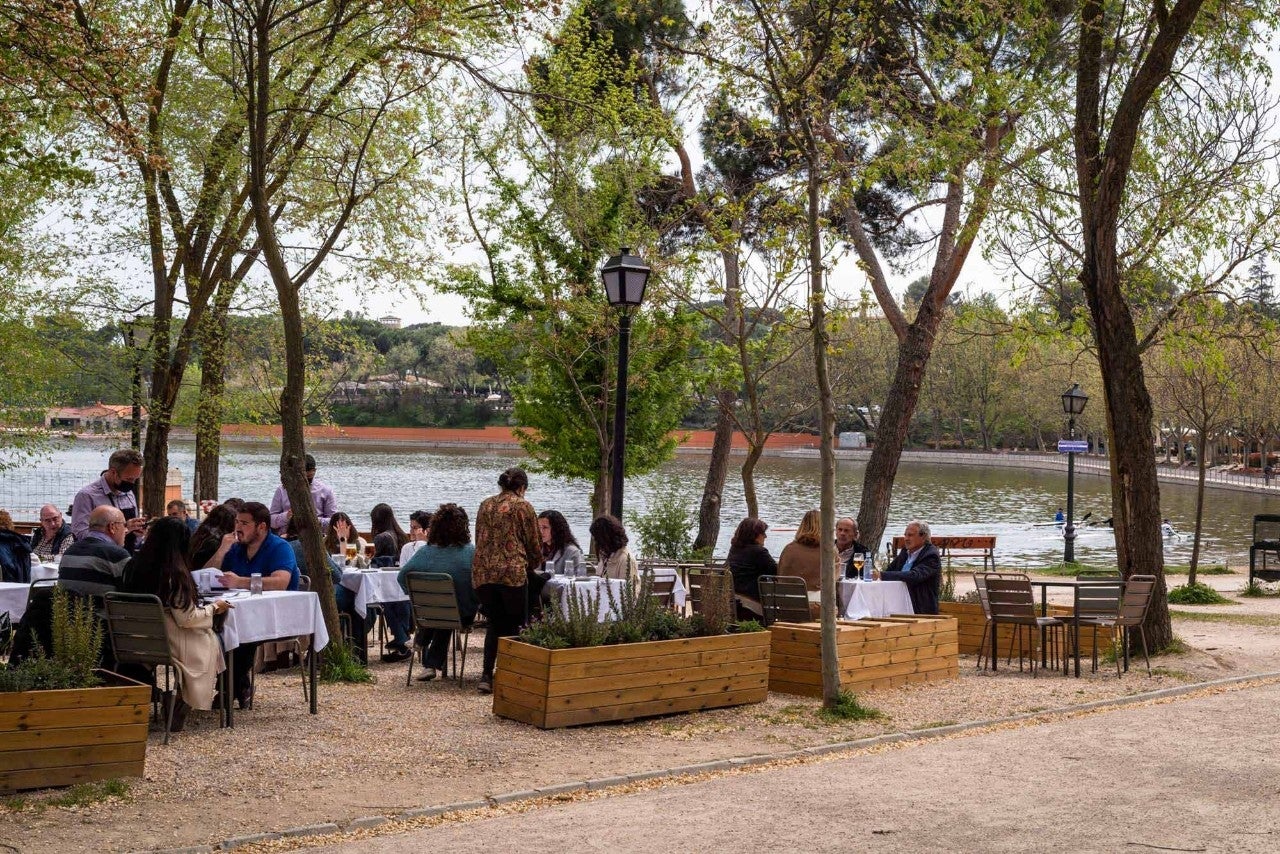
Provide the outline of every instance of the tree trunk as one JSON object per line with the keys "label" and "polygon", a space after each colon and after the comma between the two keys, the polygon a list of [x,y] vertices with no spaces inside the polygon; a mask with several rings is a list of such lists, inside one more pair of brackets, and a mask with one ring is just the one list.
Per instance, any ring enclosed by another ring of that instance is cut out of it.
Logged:
{"label": "tree trunk", "polygon": [[[733,434],[733,407],[737,399],[736,389],[723,388],[717,392],[718,410],[713,445],[699,511],[698,532],[693,544],[694,550],[711,554],[718,543],[724,487],[726,481]],[[721,251],[725,274],[726,289],[724,299],[725,311],[721,327],[726,333],[737,325],[739,314],[738,306],[739,276],[738,255],[736,249]]]}
{"label": "tree trunk", "polygon": [[232,290],[224,286],[220,290],[215,304],[201,322],[201,385],[197,411],[195,438],[195,466],[197,491],[194,497],[197,502],[218,499],[220,467],[220,435],[223,422],[225,385],[227,318]]}
{"label": "tree trunk", "polygon": [[748,437],[749,444],[746,458],[741,467],[741,474],[746,505],[746,516],[752,518],[759,518],[758,499],[756,492],[754,480],[754,470],[763,453],[764,439]]}
{"label": "tree trunk", "polygon": [[924,300],[898,349],[898,361],[893,381],[886,395],[875,444],[866,468],[857,520],[863,543],[873,546],[881,541],[885,528],[897,470],[910,426],[910,422],[921,392],[921,384],[930,355],[931,345],[942,316],[942,310],[929,300]]}
{"label": "tree trunk", "polygon": [[1205,443],[1202,437],[1198,449],[1198,474],[1196,504],[1196,510],[1193,545],[1188,574],[1188,585],[1195,585],[1197,578],[1197,570],[1201,544],[1203,511],[1204,505],[1205,485],[1207,464],[1205,460],[1204,447]]}

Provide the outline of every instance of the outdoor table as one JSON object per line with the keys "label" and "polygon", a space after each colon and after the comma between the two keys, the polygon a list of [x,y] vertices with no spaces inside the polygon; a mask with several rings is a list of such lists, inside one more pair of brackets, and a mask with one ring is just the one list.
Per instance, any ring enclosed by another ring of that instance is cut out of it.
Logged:
{"label": "outdoor table", "polygon": [[600,623],[617,616],[611,605],[610,590],[613,602],[621,602],[624,580],[608,579],[597,576],[577,577],[554,575],[547,580],[547,585],[551,590],[551,598],[557,602],[561,615],[567,618],[569,613],[568,595],[577,596],[580,604],[588,605],[588,598],[596,600],[597,618]]}
{"label": "outdoor table", "polygon": [[25,612],[29,595],[30,585],[16,582],[0,582],[0,613],[8,613],[12,623],[16,624],[22,617]]}
{"label": "outdoor table", "polygon": [[[1049,587],[1072,589],[1073,598],[1072,619],[1075,676],[1079,678],[1081,674],[1079,633],[1080,629],[1079,616],[1079,591],[1081,587],[1100,586],[1120,586],[1122,596],[1125,582],[1114,579],[1055,579],[1051,580],[1031,580],[1030,585],[1041,587],[1041,615],[1047,617],[1047,592]],[[992,649],[996,649],[996,627],[993,622],[992,631]],[[1044,655],[1044,646],[1042,642],[1042,658]],[[1124,653],[1127,661],[1127,648]]]}
{"label": "outdoor table", "polygon": [[[317,594],[309,591],[265,591],[259,595],[253,595],[245,590],[233,590],[216,597],[227,599],[234,606],[227,612],[221,635],[228,673],[228,684],[234,684],[233,661],[232,651],[241,644],[290,638],[305,635],[311,637],[311,652],[309,656],[310,714],[317,714],[317,666],[316,655],[330,642]],[[227,703],[228,726],[232,726],[230,703]]]}
{"label": "outdoor table", "polygon": [[354,607],[361,618],[366,618],[369,605],[409,601],[409,596],[401,587],[398,581],[399,566],[376,569],[344,569],[341,582],[342,586],[355,594]]}
{"label": "outdoor table", "polygon": [[647,571],[652,572],[655,581],[664,580],[674,580],[674,586],[672,590],[672,602],[676,609],[682,611],[685,605],[687,597],[687,590],[675,567],[656,567]]}
{"label": "outdoor table", "polygon": [[30,580],[34,581],[50,579],[57,579],[59,576],[59,564],[55,563],[40,563],[32,565],[30,573]]}
{"label": "outdoor table", "polygon": [[864,581],[849,579],[840,579],[838,583],[838,599],[841,617],[854,620],[872,617],[883,617],[895,614],[914,614],[908,587],[905,582],[895,580],[881,581]]}

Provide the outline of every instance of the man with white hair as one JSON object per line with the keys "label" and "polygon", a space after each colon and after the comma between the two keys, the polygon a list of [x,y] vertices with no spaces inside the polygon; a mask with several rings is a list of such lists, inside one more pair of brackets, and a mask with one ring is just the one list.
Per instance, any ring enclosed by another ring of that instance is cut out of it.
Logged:
{"label": "man with white hair", "polygon": [[930,541],[930,529],[926,522],[912,519],[906,526],[904,532],[904,546],[881,574],[881,579],[903,581],[908,586],[914,612],[918,614],[938,614],[941,582],[941,563],[940,554]]}

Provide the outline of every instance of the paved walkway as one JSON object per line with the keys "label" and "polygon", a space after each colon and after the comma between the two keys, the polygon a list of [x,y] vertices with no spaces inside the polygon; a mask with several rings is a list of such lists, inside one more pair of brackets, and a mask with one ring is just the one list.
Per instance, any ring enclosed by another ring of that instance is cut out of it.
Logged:
{"label": "paved walkway", "polygon": [[1140,851],[1147,850],[1265,852],[1280,850],[1279,766],[1275,754],[1280,686],[1272,684],[970,736],[960,736],[841,759],[725,776],[701,783],[678,785],[354,842],[333,850],[368,852],[435,850],[454,852],[545,851],[669,852],[674,851]]}

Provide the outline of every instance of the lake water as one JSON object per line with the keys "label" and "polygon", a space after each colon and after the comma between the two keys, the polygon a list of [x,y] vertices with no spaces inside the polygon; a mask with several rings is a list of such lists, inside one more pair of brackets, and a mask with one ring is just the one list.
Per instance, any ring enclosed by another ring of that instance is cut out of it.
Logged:
{"label": "lake water", "polygon": [[[886,535],[899,533],[910,518],[928,520],[935,534],[996,535],[998,563],[1010,566],[1060,562],[1063,539],[1051,524],[1055,510],[1065,504],[1066,473],[904,462],[899,470]],[[497,491],[496,478],[505,467],[523,462],[518,452],[419,450],[323,444],[312,449],[318,460],[318,477],[333,486],[340,506],[363,526],[374,503],[391,503],[406,528],[409,511],[453,500],[473,514],[480,501]],[[49,501],[66,507],[82,483],[102,469],[112,448],[99,442],[80,441],[36,466],[0,474],[0,506],[13,510],[16,518],[35,519],[35,511],[23,507]],[[767,545],[774,554],[780,553],[806,509],[818,506],[818,460],[766,457],[759,462],[755,478],[762,517],[772,528]],[[1213,489],[1207,492],[1202,562],[1247,562],[1253,514],[1269,511],[1265,496]],[[269,502],[278,481],[278,449],[272,443],[225,443],[220,495]],[[626,498],[627,515],[642,511],[658,496],[675,495],[696,514],[708,458],[703,455],[679,455],[654,474],[628,480]],[[557,509],[567,516],[580,542],[587,543],[589,483],[558,480],[531,471],[528,498],[538,510]],[[1195,487],[1161,484],[1162,510],[1180,533],[1193,530]],[[725,554],[734,528],[746,513],[737,457],[732,459],[717,554]],[[1108,481],[1097,476],[1076,476],[1077,516],[1110,517]],[[1075,546],[1078,561],[1102,564],[1114,559],[1114,541],[1108,528],[1082,527]],[[855,516],[865,464],[842,459],[837,468],[838,514]],[[186,492],[190,491],[194,457],[193,443],[176,441],[171,448],[170,465],[183,471]],[[1189,535],[1166,542],[1166,561],[1187,564],[1191,548]]]}

